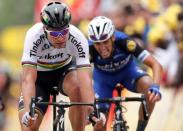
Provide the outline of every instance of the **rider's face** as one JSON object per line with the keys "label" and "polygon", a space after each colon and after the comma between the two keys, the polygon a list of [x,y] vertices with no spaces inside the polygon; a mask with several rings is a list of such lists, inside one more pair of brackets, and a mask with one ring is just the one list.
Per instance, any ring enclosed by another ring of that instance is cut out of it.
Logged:
{"label": "rider's face", "polygon": [[47,37],[50,43],[56,48],[65,48],[67,40],[68,40],[69,32],[69,27],[61,30],[56,30],[44,28],[45,32],[47,33]]}
{"label": "rider's face", "polygon": [[98,42],[94,44],[94,46],[97,51],[103,59],[109,58],[111,56],[113,49],[113,44],[114,38],[113,37],[103,42]]}

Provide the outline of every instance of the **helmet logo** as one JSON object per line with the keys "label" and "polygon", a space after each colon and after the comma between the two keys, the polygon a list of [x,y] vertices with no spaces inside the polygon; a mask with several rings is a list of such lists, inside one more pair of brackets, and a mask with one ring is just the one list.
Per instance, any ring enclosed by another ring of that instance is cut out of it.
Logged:
{"label": "helmet logo", "polygon": [[46,24],[49,24],[49,19],[46,13],[44,12],[42,12],[42,16],[44,21],[45,21]]}

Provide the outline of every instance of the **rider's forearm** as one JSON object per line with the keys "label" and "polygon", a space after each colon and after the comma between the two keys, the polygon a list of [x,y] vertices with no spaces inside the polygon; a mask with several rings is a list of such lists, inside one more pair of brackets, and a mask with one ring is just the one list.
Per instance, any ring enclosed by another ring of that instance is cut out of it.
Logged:
{"label": "rider's forearm", "polygon": [[149,55],[144,61],[144,63],[152,69],[153,75],[153,79],[154,83],[159,84],[161,83],[162,77],[163,69],[160,63],[151,55]]}
{"label": "rider's forearm", "polygon": [[33,96],[35,96],[35,83],[37,76],[37,72],[36,68],[32,68],[32,66],[25,66],[23,67],[22,80],[22,93],[24,102],[25,110],[28,111],[29,111],[29,107],[32,95]]}
{"label": "rider's forearm", "polygon": [[78,72],[78,78],[80,86],[82,89],[83,93],[82,93],[83,95],[82,98],[83,96],[82,100],[84,100],[86,102],[94,102],[94,91],[92,85],[92,80],[91,69],[79,69]]}
{"label": "rider's forearm", "polygon": [[153,73],[153,77],[154,83],[159,84],[161,83],[163,70],[161,65],[159,64],[154,64],[153,68],[152,66]]}
{"label": "rider's forearm", "polygon": [[29,106],[31,101],[31,97],[34,96],[35,96],[35,84],[33,83],[22,82],[22,93],[24,102],[25,110],[25,111],[29,111]]}

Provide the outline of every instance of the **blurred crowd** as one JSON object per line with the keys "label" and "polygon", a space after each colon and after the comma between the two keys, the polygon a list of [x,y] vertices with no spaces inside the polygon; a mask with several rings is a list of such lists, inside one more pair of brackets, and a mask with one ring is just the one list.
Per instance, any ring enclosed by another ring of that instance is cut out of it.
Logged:
{"label": "blurred crowd", "polygon": [[[90,19],[97,15],[104,15],[112,19],[116,27],[116,29],[124,32],[133,38],[154,55],[164,68],[164,72],[162,82],[162,87],[167,88],[174,88],[177,90],[182,89],[183,85],[183,1],[181,0],[122,0],[84,0],[86,1],[81,0],[84,4],[81,9],[79,14],[83,14],[81,15],[73,16],[72,23],[80,28],[83,33],[87,36],[87,26]],[[6,115],[10,110],[7,109],[8,106],[16,105],[18,102],[18,96],[20,92],[20,88],[19,84],[20,76],[21,72],[11,75],[11,68],[18,68],[16,67],[10,67],[2,62],[0,62],[0,130],[3,130],[6,120]],[[152,75],[151,70],[146,67],[143,68],[146,70]],[[87,8],[90,11],[88,11],[82,10]],[[0,53],[4,52],[0,48]],[[93,6],[89,5],[92,3]],[[19,62],[20,65],[20,59]]]}

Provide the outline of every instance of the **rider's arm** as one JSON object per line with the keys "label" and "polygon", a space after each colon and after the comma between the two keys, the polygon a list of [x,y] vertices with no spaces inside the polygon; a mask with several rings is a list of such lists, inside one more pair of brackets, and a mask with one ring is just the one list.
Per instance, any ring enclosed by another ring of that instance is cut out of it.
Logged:
{"label": "rider's arm", "polygon": [[29,66],[25,66],[23,67],[22,82],[22,92],[24,103],[26,113],[27,112],[29,112],[29,107],[30,101],[32,96],[35,96],[35,83],[37,76],[37,71],[35,67]]}
{"label": "rider's arm", "polygon": [[21,63],[23,68],[22,71],[23,71],[22,78],[21,87],[22,85],[22,93],[24,102],[25,110],[27,113],[29,110],[29,106],[31,98],[31,96],[34,96],[35,94],[35,83],[37,75],[37,68],[36,70],[37,62],[37,50],[38,48],[36,44],[35,46],[35,42],[38,38],[39,40],[39,35],[38,35],[36,30],[37,28],[37,23],[36,25],[29,29],[26,34],[25,38],[23,51]]}
{"label": "rider's arm", "polygon": [[77,74],[78,78],[77,76],[81,89],[82,88],[84,92],[85,89],[85,93],[82,94],[85,95],[85,101],[88,102],[93,102],[94,100],[94,92],[92,86],[92,81],[91,68],[81,68],[77,70]]}
{"label": "rider's arm", "polygon": [[89,59],[89,49],[88,42],[84,35],[76,28],[72,28],[74,29],[74,32],[72,32],[75,40],[77,40],[78,44],[71,44],[74,45],[70,47],[70,49],[72,53],[73,57],[75,57],[77,69],[77,77],[80,87],[82,91],[82,100],[86,102],[93,102],[94,100],[94,94],[92,86],[91,68],[91,65]]}
{"label": "rider's arm", "polygon": [[125,46],[122,48],[125,48],[126,51],[134,55],[137,59],[141,61],[152,69],[153,73],[153,75],[154,83],[159,84],[160,84],[162,72],[163,72],[163,69],[160,63],[146,50],[137,43],[134,41],[130,39],[124,39]]}
{"label": "rider's arm", "polygon": [[147,55],[149,56],[145,58],[143,62],[144,63],[150,67],[151,67],[152,71],[153,71],[153,75],[154,83],[159,84],[160,84],[162,76],[163,70],[162,66],[161,65],[152,55]]}

